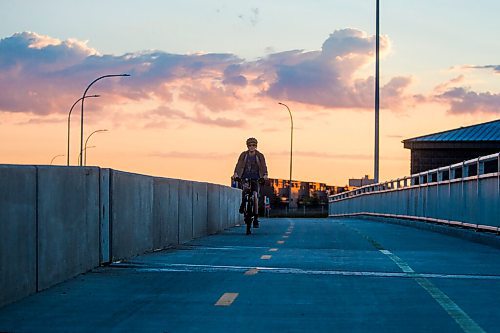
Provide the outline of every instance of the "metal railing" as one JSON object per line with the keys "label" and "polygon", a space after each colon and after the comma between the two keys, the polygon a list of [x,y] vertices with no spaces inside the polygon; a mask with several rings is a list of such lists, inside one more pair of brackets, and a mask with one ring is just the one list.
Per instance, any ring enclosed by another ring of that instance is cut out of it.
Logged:
{"label": "metal railing", "polygon": [[358,215],[374,215],[388,217],[407,218],[447,224],[457,225],[496,232],[500,232],[500,152],[451,165],[376,184],[368,185],[349,191],[329,196],[329,216]]}

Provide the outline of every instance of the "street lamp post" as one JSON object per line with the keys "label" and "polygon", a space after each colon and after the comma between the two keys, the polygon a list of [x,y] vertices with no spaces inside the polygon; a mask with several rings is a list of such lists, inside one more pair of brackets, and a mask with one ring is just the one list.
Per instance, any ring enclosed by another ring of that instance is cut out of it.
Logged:
{"label": "street lamp post", "polygon": [[[83,155],[83,164],[85,167],[86,163],[86,155],[87,145],[88,141],[93,134],[100,132],[104,132],[109,131],[106,129],[101,129],[93,132],[88,136],[85,142],[85,147]],[[82,162],[82,159],[79,161]]]}
{"label": "street lamp post", "polygon": [[374,164],[374,182],[377,183],[379,182],[379,38],[379,0],[376,0],[376,49],[375,88],[375,141]]}
{"label": "street lamp post", "polygon": [[60,155],[55,155],[51,160],[50,164],[51,166],[53,162],[57,157],[66,156],[63,154],[58,154]]}
{"label": "street lamp post", "polygon": [[[71,165],[70,164],[70,119],[73,108],[75,107],[77,103],[83,99],[83,97],[80,97],[72,106],[68,114],[68,120],[67,139],[67,166]],[[100,97],[100,95],[89,95],[84,98],[96,97]]]}
{"label": "street lamp post", "polygon": [[290,204],[292,197],[292,162],[293,142],[293,121],[292,114],[289,108],[286,104],[279,102],[278,104],[282,105],[286,107],[290,115],[291,125],[291,130],[290,157],[290,165],[289,184],[289,204]]}
{"label": "street lamp post", "polygon": [[[84,147],[84,151],[85,153],[88,149],[95,148],[96,148],[95,144],[94,146],[89,146],[85,148]],[[78,156],[78,164],[80,164],[80,161],[82,157],[81,154]]]}
{"label": "street lamp post", "polygon": [[[86,95],[86,94],[92,85],[96,82],[102,79],[112,77],[128,77],[131,75],[127,74],[113,74],[109,75],[106,75],[99,77],[90,83],[87,87],[82,97],[81,106],[81,137],[80,154],[83,155],[83,130],[84,124],[83,126],[84,112],[84,102]],[[80,166],[82,166],[82,159],[80,159]]]}

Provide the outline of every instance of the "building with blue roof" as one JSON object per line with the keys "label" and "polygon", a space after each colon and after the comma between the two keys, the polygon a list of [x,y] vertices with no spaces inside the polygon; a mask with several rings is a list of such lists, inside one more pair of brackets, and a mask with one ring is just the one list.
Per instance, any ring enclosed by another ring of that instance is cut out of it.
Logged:
{"label": "building with blue roof", "polygon": [[482,156],[500,152],[500,119],[493,121],[436,133],[403,140],[404,148],[411,149],[411,174],[438,168]]}

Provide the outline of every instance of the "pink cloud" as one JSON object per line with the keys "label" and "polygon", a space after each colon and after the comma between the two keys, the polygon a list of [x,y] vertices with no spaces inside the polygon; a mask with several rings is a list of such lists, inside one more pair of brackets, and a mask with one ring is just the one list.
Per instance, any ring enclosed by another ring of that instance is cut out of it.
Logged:
{"label": "pink cloud", "polygon": [[450,89],[439,95],[435,96],[436,100],[449,104],[450,108],[447,112],[454,113],[487,113],[500,114],[500,94],[496,94],[487,92],[478,93],[464,87],[455,87]]}
{"label": "pink cloud", "polygon": [[470,114],[477,113],[487,113],[500,114],[500,94],[488,92],[477,92],[473,91],[468,87],[463,86],[466,80],[465,75],[460,75],[436,86],[429,100],[448,105],[449,109],[448,110],[449,113],[462,114],[466,113]]}
{"label": "pink cloud", "polygon": [[[70,39],[64,41],[30,32],[18,33],[0,40],[0,112],[21,112],[42,115],[65,113],[92,80],[104,74],[131,73],[131,78],[116,78],[98,81],[89,92],[103,96],[86,103],[87,109],[91,112],[110,104],[155,100],[160,105],[170,105],[183,111],[168,112],[173,119],[191,121],[209,126],[244,127],[246,122],[231,115],[243,107],[256,108],[251,102],[265,102],[279,99],[327,109],[350,108],[358,110],[372,110],[374,97],[374,80],[372,76],[362,76],[362,71],[374,61],[374,37],[355,29],[342,29],[334,32],[326,39],[319,51],[293,50],[270,54],[256,61],[248,62],[232,54],[172,54],[161,51],[147,51],[130,53],[122,55],[104,55],[88,46],[86,42]],[[436,87],[433,99],[450,105],[450,112],[498,112],[498,95],[493,93],[480,93],[453,88],[461,81],[460,77]],[[409,93],[412,77],[392,77],[381,89],[381,107],[397,111],[414,104],[426,102],[429,98],[423,95],[413,96]],[[388,53],[391,47],[389,37],[381,36],[381,53]],[[165,120],[153,118],[148,120],[151,127]],[[498,66],[474,66],[478,68],[490,68],[496,71]]]}
{"label": "pink cloud", "polygon": [[[365,66],[373,61],[374,55],[374,36],[368,36],[364,32],[353,29],[336,30],[323,44],[321,51],[313,52],[307,52],[295,51],[271,56],[263,60],[261,65],[271,71],[275,71],[275,81],[271,83],[269,89],[265,92],[271,97],[324,106],[332,108],[369,108],[373,107],[374,86],[372,77],[357,80],[354,75]],[[390,42],[386,36],[381,36],[381,52],[387,52],[390,48]]]}

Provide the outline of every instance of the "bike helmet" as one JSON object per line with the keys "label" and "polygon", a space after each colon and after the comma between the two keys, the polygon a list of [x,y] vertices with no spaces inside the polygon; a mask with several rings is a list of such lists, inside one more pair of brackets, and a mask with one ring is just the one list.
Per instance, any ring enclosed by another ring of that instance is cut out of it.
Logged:
{"label": "bike helmet", "polygon": [[248,146],[250,144],[256,144],[256,146],[258,142],[257,139],[256,139],[252,137],[250,139],[249,137],[246,141],[246,145]]}

